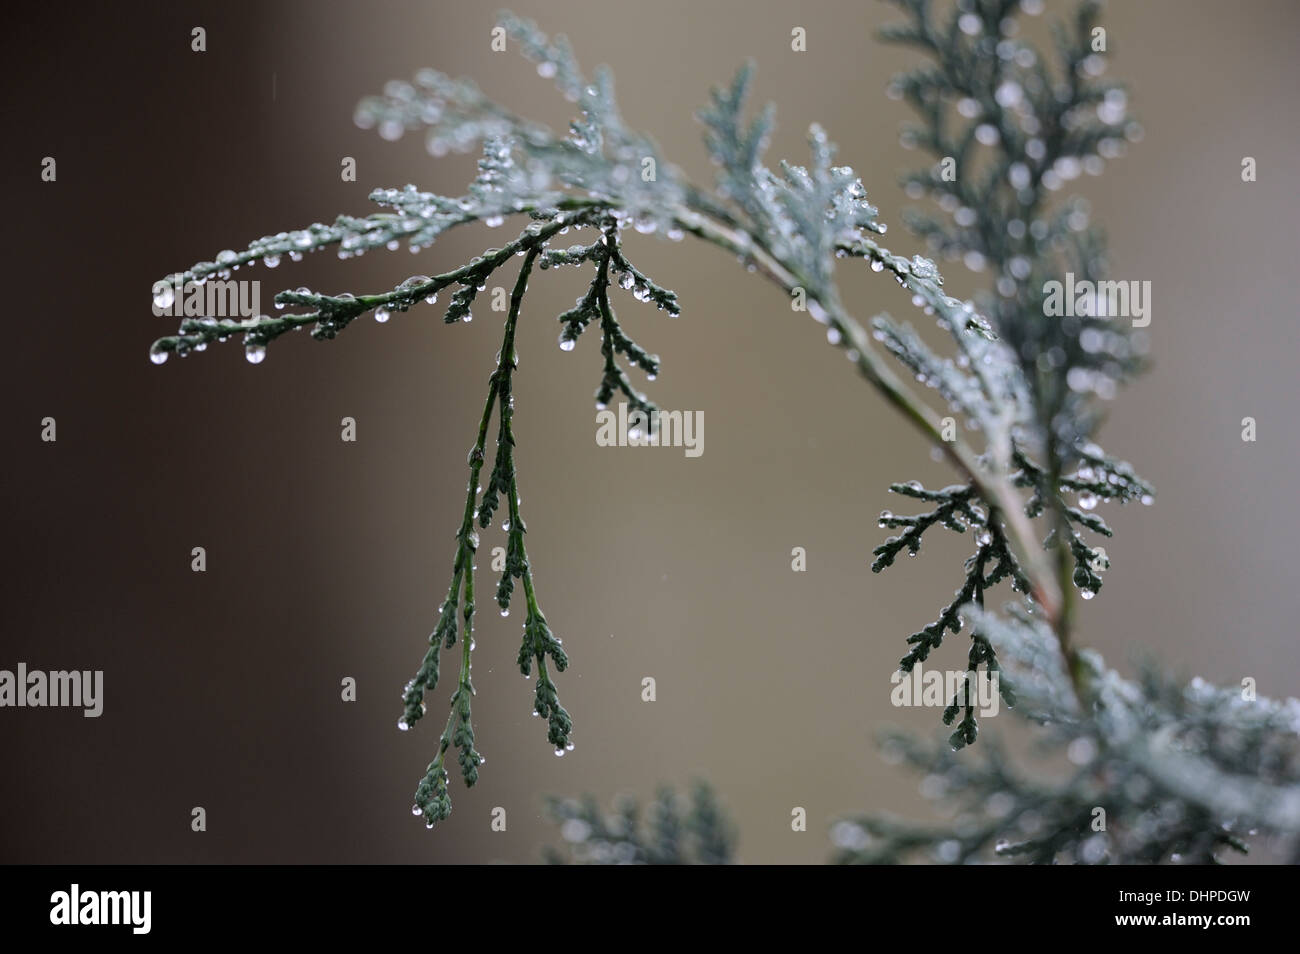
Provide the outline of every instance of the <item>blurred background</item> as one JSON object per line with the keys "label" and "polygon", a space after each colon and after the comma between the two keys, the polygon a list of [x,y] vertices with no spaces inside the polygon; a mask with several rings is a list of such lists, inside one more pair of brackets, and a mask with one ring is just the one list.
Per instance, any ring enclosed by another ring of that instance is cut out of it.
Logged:
{"label": "blurred background", "polygon": [[[75,710],[0,710],[0,860],[11,862],[531,862],[558,835],[541,811],[544,794],[641,795],[708,777],[738,824],[743,862],[819,862],[829,855],[828,827],[838,815],[872,810],[924,817],[915,779],[879,759],[874,736],[888,724],[938,737],[938,711],[891,707],[889,678],[911,633],[930,620],[959,583],[966,541],[938,541],[880,577],[868,570],[891,480],[945,481],[945,469],[778,292],[713,248],[630,236],[633,261],[681,296],[680,320],[627,300],[619,313],[664,367],[648,391],[663,408],[704,411],[704,453],[595,446],[591,395],[600,374],[596,337],[560,353],[553,320],[586,286],[577,270],[535,277],[520,329],[516,427],[522,498],[541,604],[573,663],[557,684],[576,725],[574,752],[556,759],[514,664],[522,619],[485,610],[477,623],[475,728],[487,764],[471,792],[452,774],[453,817],[432,834],[408,813],[414,788],[434,750],[455,668],[449,657],[425,722],[399,733],[400,691],[418,666],[448,582],[474,430],[499,339],[501,315],[480,307],[472,324],[446,327],[432,307],[354,325],[336,342],[282,339],[253,367],[234,343],[154,368],[146,349],[176,322],[150,313],[152,281],[264,234],[369,211],[369,189],[403,184],[459,195],[473,173],[474,155],[431,160],[417,135],[390,144],[352,124],[356,100],[426,65],[467,76],[523,114],[561,126],[570,108],[524,59],[489,51],[492,8],[446,2],[28,5],[6,30],[3,175],[11,225],[3,267],[10,308],[5,353],[0,668],[104,670],[104,716],[92,721]],[[1117,531],[1104,591],[1083,608],[1080,637],[1126,673],[1147,653],[1177,672],[1287,697],[1297,689],[1294,480],[1297,465],[1295,252],[1299,9],[1284,1],[1153,0],[1108,11],[1110,75],[1127,81],[1146,138],[1100,177],[1076,182],[1111,236],[1115,276],[1153,282],[1152,371],[1117,399],[1100,441],[1158,485],[1156,506],[1101,510]],[[897,252],[923,251],[900,224],[899,172],[925,160],[897,145],[907,108],[883,95],[888,78],[916,54],[879,44],[874,31],[898,14],[879,2],[517,2],[514,9],[569,37],[583,66],[613,65],[623,112],[697,181],[711,176],[692,111],[747,57],[757,60],[756,99],[779,105],[771,156],[802,160],[807,123],[821,121],[865,182]],[[417,259],[403,251],[340,262],[330,254],[235,276],[263,280],[263,302],[284,286],[368,293],[461,264],[507,233],[479,227],[451,233]],[[842,291],[857,316],[912,310],[894,282],[845,266]],[[948,264],[949,290],[964,296],[988,280]],[[949,640],[934,666],[965,667],[965,637]],[[1242,156],[1258,159],[1258,182],[1240,181]],[[39,180],[42,157],[57,158],[57,183]],[[191,27],[207,29],[207,53],[190,51]],[[340,441],[341,417],[357,419],[357,443]],[[206,808],[208,831],[190,832],[191,807]],[[39,440],[44,416],[57,418],[57,444]],[[193,546],[207,548],[207,573],[190,571]],[[807,29],[808,52],[790,51],[792,27]],[[808,810],[808,832],[791,832],[792,807]],[[357,182],[340,182],[342,157],[357,159]],[[807,573],[791,572],[791,548],[807,549]],[[1258,420],[1258,442],[1240,440],[1244,416]],[[340,701],[342,678],[356,678],[357,702]],[[657,702],[640,701],[645,676],[657,680]],[[489,828],[496,806],[507,809],[507,831]],[[488,530],[479,556],[505,538]],[[985,729],[1012,730],[1005,711]]]}

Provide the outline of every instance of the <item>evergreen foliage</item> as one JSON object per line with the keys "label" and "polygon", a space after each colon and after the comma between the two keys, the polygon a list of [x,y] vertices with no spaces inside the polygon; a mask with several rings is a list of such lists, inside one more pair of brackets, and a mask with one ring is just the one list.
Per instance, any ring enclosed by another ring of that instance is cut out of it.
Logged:
{"label": "evergreen foliage", "polygon": [[612,812],[603,812],[594,798],[548,800],[548,815],[559,825],[564,847],[545,849],[546,861],[558,864],[729,864],[734,862],[735,840],[733,827],[710,785],[698,780],[691,788],[689,799],[676,795],[670,788],[662,788],[648,810],[648,818],[643,820],[635,798],[619,798]]}
{"label": "evergreen foliage", "polygon": [[[514,337],[531,276],[554,267],[590,268],[588,291],[559,317],[559,348],[570,352],[588,326],[599,327],[602,361],[594,400],[602,407],[620,393],[636,410],[654,409],[628,372],[656,375],[660,361],[626,334],[613,307],[619,290],[676,317],[678,298],[628,261],[621,237],[628,230],[680,240],[689,235],[726,251],[800,302],[868,384],[933,442],[958,473],[956,484],[932,490],[910,481],[889,488],[921,512],[881,515],[880,526],[899,531],[875,548],[874,572],[919,551],[925,532],[939,526],[972,539],[955,598],[908,640],[905,671],[941,649],[946,634],[968,633],[967,668],[999,673],[1003,697],[1070,754],[1077,773],[1059,786],[1024,780],[993,750],[980,759],[953,754],[979,736],[974,708],[954,699],[943,718],[953,730],[946,750],[906,745],[899,751],[937,779],[935,797],[965,799],[989,817],[929,830],[871,818],[836,827],[841,860],[896,860],[923,849],[943,861],[965,861],[992,844],[1001,856],[1047,861],[1209,859],[1256,828],[1292,835],[1300,828],[1295,747],[1300,718],[1295,705],[1242,700],[1239,693],[1149,677],[1128,682],[1074,642],[1077,599],[1097,595],[1110,560],[1092,541],[1112,532],[1095,510],[1099,503],[1152,502],[1153,488],[1095,442],[1102,406],[1143,365],[1146,338],[1116,315],[1048,316],[1044,288],[1068,273],[1093,282],[1105,276],[1104,242],[1081,197],[1054,195],[1081,173],[1096,174],[1139,135],[1120,86],[1102,79],[1106,58],[1091,47],[1099,6],[1085,0],[1070,23],[1058,26],[1051,60],[1019,37],[1018,16],[1038,0],[962,0],[940,11],[926,0],[897,0],[905,18],[885,38],[921,49],[928,62],[896,78],[890,90],[918,112],[904,139],[936,161],[903,179],[908,195],[933,198],[938,210],[907,215],[931,254],[991,274],[992,286],[969,303],[949,296],[933,259],[892,253],[860,179],[816,124],[809,129],[807,164],[766,164],[773,109],[747,113],[748,65],[698,113],[718,176],[711,189],[691,182],[619,114],[608,70],[586,79],[565,40],[507,13],[499,20],[510,40],[579,112],[563,133],[518,116],[465,81],[425,69],[359,104],[355,121],[389,139],[418,131],[433,155],[482,146],[478,175],[463,196],[443,197],[407,185],[370,194],[383,211],[262,237],[155,285],[155,301],[171,302],[188,283],[227,278],[234,269],[334,247],[342,259],[380,248],[422,251],[456,225],[528,220],[516,236],[458,268],[367,294],[324,295],[301,287],[274,296],[280,315],[238,320],[189,317],[152,347],[156,363],[239,335],[254,363],[283,333],[310,326],[314,339],[333,339],[358,317],[433,306],[446,291],[445,322],[470,321],[476,296],[508,261],[521,259],[477,431],[447,593],[422,663],[403,693],[402,729],[417,723],[438,680],[441,653],[461,643],[459,676],[433,760],[417,789],[414,811],[431,827],[450,813],[446,756],[453,746],[465,785],[474,785],[481,763],[471,720],[476,533],[503,510],[510,539],[495,602],[507,613],[519,583],[526,599],[518,668],[535,679],[534,706],[558,755],[572,747],[573,726],[553,679],[569,662],[539,605],[520,506],[512,384],[519,366]],[[602,817],[590,801],[553,807],[587,860],[686,860],[677,827],[695,830],[697,860],[725,861],[730,846],[712,803],[698,794],[686,817],[663,795],[650,834],[639,834],[633,814]],[[950,355],[933,349],[908,323],[882,314],[866,325],[841,300],[835,269],[859,263],[889,275],[950,340]],[[486,489],[480,486],[494,412],[498,424]],[[1106,808],[1110,827],[1097,833],[1088,822],[1094,807]],[[1008,607],[995,612],[990,591],[1006,582]],[[945,417],[904,380],[914,376]]]}

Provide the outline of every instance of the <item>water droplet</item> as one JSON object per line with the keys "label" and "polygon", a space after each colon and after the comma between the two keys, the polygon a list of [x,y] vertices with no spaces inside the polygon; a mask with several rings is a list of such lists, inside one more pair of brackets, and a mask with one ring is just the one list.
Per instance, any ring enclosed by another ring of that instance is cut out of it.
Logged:
{"label": "water droplet", "polygon": [[1140,498],[1140,502],[1142,505],[1149,506],[1153,504],[1154,500],[1153,496],[1149,494],[1145,494]]}
{"label": "water droplet", "polygon": [[150,351],[150,361],[156,365],[160,365],[166,362],[168,358],[167,352],[163,351]]}
{"label": "water droplet", "polygon": [[503,617],[508,617],[511,611],[507,608],[501,609],[500,615]]}
{"label": "water droplet", "polygon": [[569,352],[573,351],[576,346],[576,341],[563,335],[561,335],[559,339],[559,346],[562,351]]}
{"label": "water droplet", "polygon": [[402,719],[397,723],[397,727],[402,731],[407,731],[410,727],[406,720]]}
{"label": "water droplet", "polygon": [[494,215],[492,216],[488,216],[483,219],[485,225],[490,228],[500,227],[504,222],[504,217],[500,215]]}
{"label": "water droplet", "polygon": [[388,309],[380,306],[374,313],[375,320],[380,323],[384,323],[388,321],[390,317],[390,313]]}
{"label": "water droplet", "polygon": [[160,309],[166,309],[170,307],[175,299],[174,289],[169,285],[164,285],[153,297],[153,302],[154,306]]}
{"label": "water droplet", "polygon": [[434,304],[438,301],[438,296],[436,292],[429,295],[425,298],[425,302],[429,304]]}
{"label": "water droplet", "polygon": [[1090,600],[1096,595],[1094,590],[1086,589],[1082,589],[1080,592],[1081,597],[1085,600]]}
{"label": "water droplet", "polygon": [[1080,508],[1086,511],[1092,510],[1097,506],[1098,498],[1091,492],[1084,491],[1079,494],[1078,499],[1078,503]]}
{"label": "water droplet", "polygon": [[918,255],[913,257],[911,264],[911,270],[913,274],[922,279],[935,279],[938,275],[937,267],[933,261]]}
{"label": "water droplet", "polygon": [[268,255],[263,259],[264,265],[268,268],[276,268],[280,263],[281,259],[279,255]]}
{"label": "water droplet", "polygon": [[412,814],[418,816],[423,814],[423,811],[418,804],[417,805],[413,805]]}
{"label": "water droplet", "polygon": [[990,532],[986,529],[981,531],[976,535],[975,539],[978,545],[983,546],[988,546],[991,542],[992,538]]}
{"label": "water droplet", "polygon": [[554,750],[556,757],[563,757],[565,754],[565,750],[562,748],[557,748]]}
{"label": "water droplet", "polygon": [[573,751],[576,745],[570,740],[564,747],[566,751]]}
{"label": "water droplet", "polygon": [[259,344],[248,344],[245,349],[245,355],[248,362],[252,364],[259,364],[265,359],[266,350],[264,346]]}

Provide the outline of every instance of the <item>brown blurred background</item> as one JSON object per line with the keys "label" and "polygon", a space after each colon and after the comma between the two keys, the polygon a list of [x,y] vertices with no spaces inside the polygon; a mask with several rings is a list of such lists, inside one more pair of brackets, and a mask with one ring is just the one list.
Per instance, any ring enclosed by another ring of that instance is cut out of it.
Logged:
{"label": "brown blurred background", "polygon": [[[416,731],[398,733],[399,692],[418,664],[447,582],[471,445],[501,320],[483,307],[472,324],[446,328],[433,308],[355,325],[334,343],[282,339],[255,368],[235,343],[153,368],[145,351],[176,322],[151,315],[147,291],[156,278],[266,233],[369,210],[369,189],[407,184],[458,195],[473,172],[472,155],[431,161],[417,135],[391,145],[351,124],[356,100],[426,65],[469,76],[525,114],[563,124],[569,108],[523,59],[489,52],[490,7],[416,3],[29,5],[5,34],[6,347],[0,667],[104,669],[105,714],[95,721],[71,710],[0,710],[0,860],[27,862],[527,862],[556,832],[540,815],[544,793],[651,794],[657,784],[710,778],[738,822],[745,862],[816,862],[828,856],[827,826],[840,812],[917,810],[916,779],[880,761],[872,738],[887,723],[937,735],[937,712],[890,707],[888,678],[912,633],[958,585],[963,547],[937,544],[881,577],[867,570],[890,480],[946,478],[921,441],[874,397],[810,321],[716,250],[632,236],[633,259],[682,297],[679,321],[628,301],[621,310],[632,332],[665,363],[650,392],[663,407],[704,411],[705,454],[595,447],[591,395],[600,371],[595,338],[561,354],[553,319],[584,287],[578,272],[535,278],[521,327],[516,426],[524,514],[543,607],[573,660],[558,686],[576,722],[576,751],[556,759],[514,664],[521,620],[486,609],[478,623],[476,731],[488,763],[472,792],[453,777],[451,821],[430,834],[407,810],[444,718],[454,664]],[[1117,529],[1105,591],[1083,609],[1083,638],[1127,672],[1148,651],[1179,671],[1231,684],[1252,675],[1265,695],[1297,690],[1294,482],[1297,460],[1295,300],[1297,9],[1290,2],[1115,4],[1107,16],[1113,76],[1129,81],[1146,140],[1082,187],[1111,236],[1117,276],[1153,282],[1152,373],[1121,394],[1101,438],[1159,486],[1157,506],[1103,512]],[[906,107],[883,96],[887,79],[915,55],[878,43],[873,32],[897,14],[879,3],[565,3],[516,3],[550,31],[568,33],[583,65],[613,64],[624,114],[698,180],[710,175],[692,112],[743,58],[758,60],[757,98],[779,104],[773,156],[802,157],[806,124],[821,121],[862,176],[899,252],[921,250],[901,226],[897,173],[921,159],[896,145]],[[417,259],[403,252],[340,263],[331,255],[236,275],[263,280],[264,301],[283,286],[367,292],[460,264],[505,234],[480,228],[451,234]],[[910,311],[895,285],[860,269],[842,281],[855,314]],[[949,287],[967,295],[980,279],[948,265]],[[190,572],[191,547],[207,547],[208,572]],[[339,441],[342,416],[358,420],[358,443]],[[1244,155],[1258,158],[1259,182],[1240,182]],[[809,832],[790,831],[791,807],[808,809]],[[341,157],[358,159],[358,182],[340,182]],[[38,440],[44,416],[57,418],[58,443]],[[1258,443],[1240,441],[1242,417],[1258,419]],[[58,159],[58,183],[39,181],[45,155]],[[794,25],[807,28],[808,53],[789,50]],[[189,831],[194,805],[208,810],[208,832]],[[790,572],[793,546],[807,548],[808,572]],[[358,702],[340,702],[342,677],[358,680]],[[960,638],[935,663],[964,666]],[[658,702],[640,702],[642,677],[657,679]],[[207,53],[189,50],[194,25],[207,28]],[[508,809],[507,832],[489,830],[492,807]]]}

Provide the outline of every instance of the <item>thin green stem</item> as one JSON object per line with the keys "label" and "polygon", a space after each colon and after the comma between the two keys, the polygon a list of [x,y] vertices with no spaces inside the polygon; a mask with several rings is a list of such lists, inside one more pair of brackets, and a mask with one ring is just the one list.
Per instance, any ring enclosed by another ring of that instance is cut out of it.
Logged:
{"label": "thin green stem", "polygon": [[[1004,476],[989,473],[979,462],[976,454],[962,439],[944,440],[941,422],[935,412],[921,400],[879,359],[860,323],[843,309],[831,294],[816,299],[825,313],[826,323],[841,333],[840,346],[855,352],[855,366],[875,389],[942,452],[974,484],[990,509],[1001,514],[1033,590],[1033,596],[1056,629],[1064,598],[1055,574],[1043,554],[1018,496]],[[796,287],[804,287],[797,274],[769,252],[747,232],[721,224],[699,212],[687,210],[676,218],[681,229],[744,258],[759,271],[791,295]]]}

